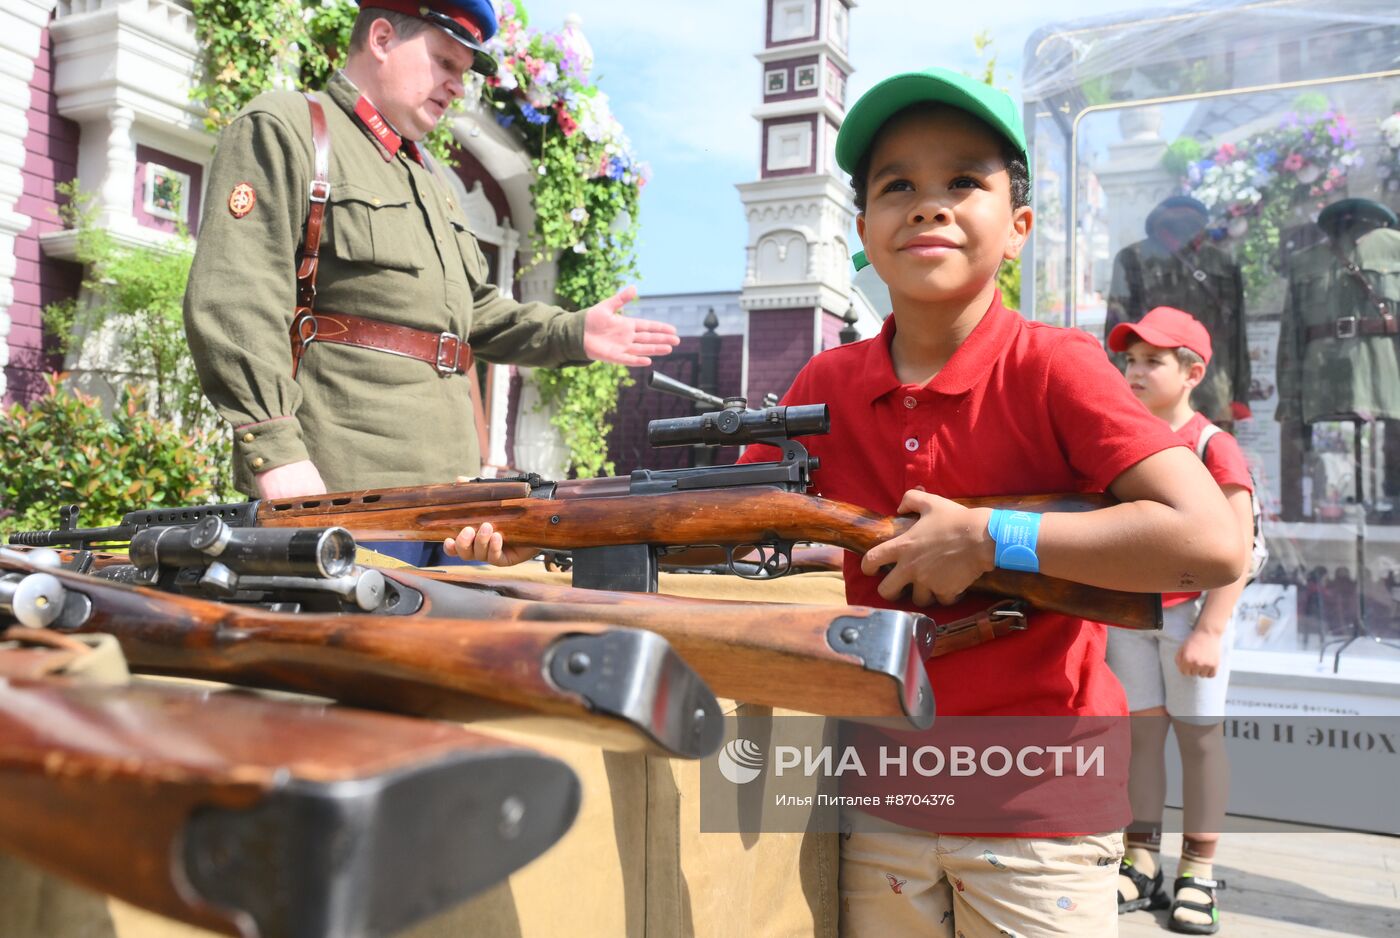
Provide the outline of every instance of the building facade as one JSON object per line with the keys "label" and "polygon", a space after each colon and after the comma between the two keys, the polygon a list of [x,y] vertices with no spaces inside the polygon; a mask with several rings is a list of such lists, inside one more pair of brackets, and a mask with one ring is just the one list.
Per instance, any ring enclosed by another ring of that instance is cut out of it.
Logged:
{"label": "building facade", "polygon": [[[91,198],[95,221],[122,245],[169,245],[181,224],[197,239],[205,172],[217,139],[204,128],[202,109],[189,100],[200,62],[193,15],[186,0],[16,0],[0,7],[0,363],[5,367],[0,382],[5,402],[27,401],[42,391],[46,373],[63,368],[80,370],[91,356],[91,348],[64,361],[44,335],[41,312],[46,304],[80,295],[82,271],[76,261],[76,234],[60,224],[58,184],[73,180]],[[527,300],[554,300],[555,266],[547,261],[530,266],[528,275],[516,280],[535,217],[529,189],[533,169],[521,145],[485,111],[469,111],[455,120],[458,194],[501,288]],[[510,376],[506,368],[494,365],[486,376],[483,399],[489,433],[483,452],[490,463],[507,464],[506,429]]]}

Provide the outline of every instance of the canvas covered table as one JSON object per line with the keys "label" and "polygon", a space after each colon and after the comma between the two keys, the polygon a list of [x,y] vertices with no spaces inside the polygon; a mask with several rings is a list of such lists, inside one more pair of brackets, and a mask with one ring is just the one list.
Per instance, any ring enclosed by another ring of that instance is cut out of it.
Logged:
{"label": "canvas covered table", "polygon": [[[836,936],[838,847],[835,834],[700,834],[698,762],[608,752],[580,743],[504,730],[487,720],[471,725],[538,748],[566,761],[580,777],[584,796],[576,823],[559,843],[501,885],[402,934],[403,938],[524,938],[565,934],[586,938],[705,936]],[[8,938],[204,938],[210,934],[80,889],[0,854],[0,934]],[[764,582],[728,576],[661,574],[661,592],[674,595],[770,602],[843,603],[844,591],[839,574],[813,573]],[[525,565],[515,568],[489,568],[483,573],[569,585],[569,576]],[[721,700],[725,713],[734,713],[741,705]]]}

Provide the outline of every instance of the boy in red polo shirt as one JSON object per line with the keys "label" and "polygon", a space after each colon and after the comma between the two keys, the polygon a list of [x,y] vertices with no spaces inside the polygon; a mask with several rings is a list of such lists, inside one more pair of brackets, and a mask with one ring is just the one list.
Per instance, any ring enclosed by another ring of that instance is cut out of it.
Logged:
{"label": "boy in red polo shirt", "polygon": [[[885,79],[853,105],[837,138],[836,161],[852,175],[864,252],[889,289],[893,309],[879,337],[823,352],[801,370],[783,403],[829,403],[833,433],[803,440],[822,464],[813,481],[820,494],[884,513],[922,516],[906,534],[844,563],[848,602],[916,610],[941,602],[940,618],[950,621],[986,608],[987,598],[961,599],[963,591],[981,574],[999,565],[1119,590],[1154,592],[1223,586],[1242,574],[1246,553],[1220,491],[1193,452],[1133,398],[1098,343],[1082,332],[1030,322],[1003,306],[994,279],[1002,261],[1018,257],[1032,226],[1025,141],[1017,106],[1002,92],[948,70],[931,69]],[[1123,841],[1117,832],[1067,838],[954,836],[924,833],[918,816],[881,808],[877,831],[842,837],[842,935],[1103,936],[1117,933],[1115,882]],[[1024,632],[927,662],[941,715],[1123,716],[1127,713],[1122,689],[1104,662],[1105,626],[1035,611]],[[1123,504],[1095,512],[1022,517],[960,507],[951,497],[1074,492],[1112,492]],[[772,458],[772,451],[754,446],[745,460]]]}
{"label": "boy in red polo shirt", "polygon": [[[1133,721],[1129,793],[1133,811],[1119,883],[1119,912],[1171,906],[1169,927],[1186,934],[1214,934],[1220,929],[1215,890],[1224,884],[1213,879],[1213,864],[1228,791],[1229,769],[1222,731],[1234,633],[1231,626],[1234,607],[1248,580],[1246,576],[1204,595],[1197,591],[1164,594],[1164,628],[1160,632],[1136,633],[1115,629],[1108,636],[1107,661],[1126,690]],[[1212,353],[1209,331],[1186,311],[1158,306],[1136,323],[1117,324],[1107,337],[1110,350],[1126,353],[1126,377],[1133,394],[1201,458],[1226,497],[1243,538],[1253,542],[1252,481],[1244,455],[1236,441],[1190,407],[1190,394],[1203,378]],[[1160,860],[1160,836],[1166,788],[1164,749],[1168,729],[1174,729],[1181,757],[1186,832],[1172,899],[1166,897]]]}
{"label": "boy in red polo shirt", "polygon": [[[960,600],[977,576],[999,565],[1105,587],[1149,592],[1220,587],[1241,575],[1246,557],[1223,496],[1202,465],[1128,390],[1096,341],[1081,332],[1028,322],[1002,305],[994,281],[1001,261],[1017,257],[1032,226],[1026,150],[1018,109],[1002,92],[944,69],[894,76],[874,87],[850,110],[837,140],[837,161],[852,176],[865,252],[889,288],[893,310],[878,338],[821,353],[799,373],[784,403],[829,403],[833,433],[803,440],[822,465],[814,480],[818,493],[884,513],[919,514],[921,519],[905,534],[845,563],[847,597],[853,603],[921,611],[936,600],[948,621],[984,609],[987,599]],[[1117,933],[1115,882],[1122,852],[1121,821],[1090,828],[1107,833],[1065,838],[940,836],[887,823],[919,820],[884,808],[876,821],[889,829],[842,837],[842,933],[849,936],[928,935],[968,938],[1057,935],[1098,938]],[[927,662],[942,715],[1126,716],[1123,690],[1104,663],[1104,627],[1058,615],[1033,612],[1025,632]],[[962,508],[951,497],[1107,490],[1123,503],[1095,512],[1033,516]],[[483,525],[446,542],[448,550],[496,564],[526,555]],[[772,449],[755,446],[745,460],[772,459]]]}

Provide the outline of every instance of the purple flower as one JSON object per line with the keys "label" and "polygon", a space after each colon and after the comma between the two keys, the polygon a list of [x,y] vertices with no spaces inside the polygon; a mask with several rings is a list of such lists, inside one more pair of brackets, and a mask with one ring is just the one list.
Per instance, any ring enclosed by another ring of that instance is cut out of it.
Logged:
{"label": "purple flower", "polygon": [[564,51],[561,63],[562,72],[565,77],[577,80],[581,80],[583,76],[583,72],[580,59],[578,55],[574,50],[566,48]]}
{"label": "purple flower", "polygon": [[530,123],[534,125],[542,125],[548,123],[549,119],[549,115],[533,108],[528,102],[522,101],[519,104],[522,116]]}
{"label": "purple flower", "polygon": [[502,127],[509,128],[515,121],[515,116],[499,112],[496,115],[496,120]]}
{"label": "purple flower", "polygon": [[609,161],[606,174],[608,178],[614,181],[620,181],[626,171],[626,166],[622,160],[616,157],[612,157]]}

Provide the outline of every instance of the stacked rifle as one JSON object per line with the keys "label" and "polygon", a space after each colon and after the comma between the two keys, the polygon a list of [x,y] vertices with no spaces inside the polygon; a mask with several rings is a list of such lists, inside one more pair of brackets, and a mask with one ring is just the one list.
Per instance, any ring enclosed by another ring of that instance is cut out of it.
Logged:
{"label": "stacked rifle", "polygon": [[[618,750],[698,760],[722,742],[719,697],[830,716],[930,726],[935,706],[923,660],[1016,631],[1030,605],[1143,629],[1159,624],[1159,599],[1000,571],[976,585],[999,598],[984,614],[953,622],[891,610],[685,600],[656,594],[657,570],[673,557],[718,558],[740,575],[777,576],[791,569],[799,541],[863,552],[909,524],[805,493],[816,463],[794,437],[828,431],[826,406],[749,408],[734,398],[717,411],[651,424],[654,445],[773,444],[782,452],[779,462],[631,473],[629,477],[551,482],[535,477],[133,512],[113,527],[81,529],[71,507],[56,530],[17,534],[0,554],[0,623],[19,650],[0,661],[0,847],[93,888],[183,921],[238,936],[388,936],[503,879],[558,841],[578,811],[579,783],[563,762],[445,722],[489,718]],[[569,552],[573,588],[448,571],[377,569],[357,565],[355,538],[436,540],[487,520],[510,542]],[[31,664],[74,652],[75,636],[114,635],[132,671],[324,697],[340,707],[164,686],[86,687]],[[1102,497],[1028,497],[1016,508],[1066,510],[1096,508]],[[84,832],[101,829],[121,835],[125,853],[93,847]]]}

